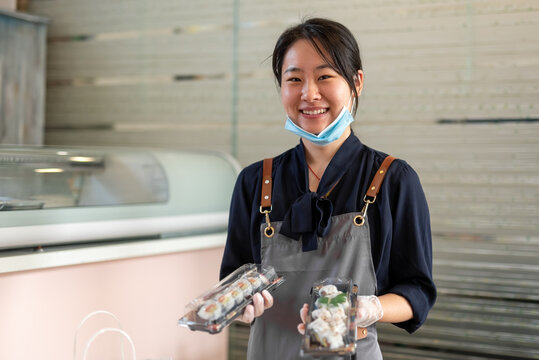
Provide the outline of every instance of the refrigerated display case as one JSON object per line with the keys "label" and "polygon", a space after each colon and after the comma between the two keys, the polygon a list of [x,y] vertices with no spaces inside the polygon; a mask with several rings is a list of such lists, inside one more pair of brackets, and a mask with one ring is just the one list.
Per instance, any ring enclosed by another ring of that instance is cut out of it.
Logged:
{"label": "refrigerated display case", "polygon": [[159,239],[205,233],[224,231],[227,225],[229,203],[239,166],[235,160],[226,154],[217,152],[188,151],[152,149],[111,148],[9,147],[0,147],[0,250],[121,241],[141,239]]}

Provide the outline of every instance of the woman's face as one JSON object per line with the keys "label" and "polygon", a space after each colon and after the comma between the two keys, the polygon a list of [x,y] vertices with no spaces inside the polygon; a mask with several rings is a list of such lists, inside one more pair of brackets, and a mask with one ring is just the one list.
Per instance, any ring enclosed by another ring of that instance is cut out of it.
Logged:
{"label": "woman's face", "polygon": [[313,134],[318,134],[334,121],[345,105],[350,110],[352,103],[351,99],[352,91],[345,79],[331,68],[308,40],[302,39],[293,43],[284,56],[282,68],[281,91],[281,100],[286,113],[296,125]]}

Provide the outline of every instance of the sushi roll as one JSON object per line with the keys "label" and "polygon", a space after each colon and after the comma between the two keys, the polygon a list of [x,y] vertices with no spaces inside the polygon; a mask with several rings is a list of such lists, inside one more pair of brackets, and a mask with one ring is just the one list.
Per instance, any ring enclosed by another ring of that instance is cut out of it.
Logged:
{"label": "sushi roll", "polygon": [[261,277],[266,279],[268,284],[276,280],[278,277],[273,267],[268,268],[270,269],[265,269],[263,273],[262,272]]}
{"label": "sushi roll", "polygon": [[313,320],[307,327],[310,331],[311,337],[322,347],[333,350],[344,346],[344,337],[348,331],[348,322],[349,304],[347,294],[340,291],[333,285],[326,285],[318,289],[318,297],[315,302],[315,308],[311,313]]}
{"label": "sushi roll", "polygon": [[329,325],[333,332],[336,334],[340,335],[341,337],[345,335],[347,331],[347,326],[346,319],[343,319],[339,317],[334,317],[329,321]]}
{"label": "sushi roll", "polygon": [[247,276],[246,278],[252,286],[252,291],[255,292],[259,291],[262,287],[263,284],[261,279],[260,276],[256,275],[252,275],[254,276]]}
{"label": "sushi roll", "polygon": [[319,318],[320,319],[316,319],[308,324],[307,328],[315,333],[321,334],[322,333],[330,330],[329,325],[327,322]]}
{"label": "sushi roll", "polygon": [[234,284],[236,286],[243,292],[244,297],[251,295],[253,291],[251,284],[247,279],[242,278],[242,279],[237,280]]}
{"label": "sushi roll", "polygon": [[333,350],[333,349],[337,349],[343,346],[344,346],[344,341],[342,336],[338,334],[331,332],[325,332],[322,339],[322,344],[326,347],[328,347]]}
{"label": "sushi roll", "polygon": [[223,313],[225,313],[229,311],[233,308],[235,304],[235,300],[230,292],[224,292],[215,296],[214,300],[218,302],[222,307],[223,309]]}
{"label": "sushi roll", "polygon": [[327,322],[332,318],[332,313],[328,310],[325,308],[321,308],[312,311],[312,318],[315,319],[319,319],[319,318]]}
{"label": "sushi roll", "polygon": [[329,313],[331,318],[338,318],[344,320],[342,321],[346,321],[348,316],[346,310],[349,308],[346,308],[338,306],[336,307],[329,307],[328,310]]}
{"label": "sushi roll", "polygon": [[323,346],[323,339],[326,333],[330,331],[330,329],[329,324],[325,321],[319,318],[307,324],[307,329],[308,329],[312,339],[318,343],[322,344]]}
{"label": "sushi roll", "polygon": [[199,317],[203,319],[212,321],[217,319],[221,316],[222,312],[222,308],[221,304],[213,300],[209,300],[203,304],[197,313]]}
{"label": "sushi roll", "polygon": [[259,277],[261,281],[263,286],[266,287],[270,284],[271,281],[269,280],[267,276],[261,273],[258,273],[258,277]]}
{"label": "sushi roll", "polygon": [[232,297],[234,300],[236,305],[237,305],[241,304],[244,299],[243,291],[237,286],[232,286],[229,291],[229,293]]}
{"label": "sushi roll", "polygon": [[325,297],[333,298],[334,297],[340,293],[335,285],[329,284],[331,285],[326,285],[321,288],[320,288],[319,292],[320,296]]}

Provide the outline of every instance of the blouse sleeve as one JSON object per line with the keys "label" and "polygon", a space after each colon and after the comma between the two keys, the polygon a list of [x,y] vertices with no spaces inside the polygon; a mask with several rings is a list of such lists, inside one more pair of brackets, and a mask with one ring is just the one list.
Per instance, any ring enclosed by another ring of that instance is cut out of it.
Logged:
{"label": "blouse sleeve", "polygon": [[228,229],[228,234],[220,269],[220,279],[225,277],[243,264],[255,262],[253,256],[251,244],[251,225],[252,219],[253,199],[256,193],[256,173],[253,173],[251,166],[242,170],[239,175],[233,192],[229,214]]}
{"label": "blouse sleeve", "polygon": [[410,166],[403,162],[404,166],[389,183],[391,195],[388,199],[391,213],[392,224],[391,235],[391,245],[388,274],[389,287],[386,292],[401,295],[407,299],[413,310],[413,319],[395,325],[402,328],[411,333],[418,329],[423,323],[436,298],[436,290],[432,276],[432,241],[429,210],[426,199],[417,174]]}

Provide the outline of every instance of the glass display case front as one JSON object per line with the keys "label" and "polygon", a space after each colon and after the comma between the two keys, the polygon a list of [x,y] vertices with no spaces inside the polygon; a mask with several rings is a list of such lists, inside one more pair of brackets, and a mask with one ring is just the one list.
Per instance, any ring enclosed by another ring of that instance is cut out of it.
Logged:
{"label": "glass display case front", "polygon": [[103,241],[144,237],[159,238],[173,234],[214,231],[223,231],[227,227],[229,205],[239,166],[235,160],[224,153],[212,152],[153,149],[106,148],[12,147],[0,147],[0,249],[57,244]]}
{"label": "glass display case front", "polygon": [[162,166],[152,154],[141,151],[119,152],[60,150],[46,149],[29,150],[4,149],[0,155],[0,211],[22,210],[61,207],[75,207],[97,205],[118,205],[167,202],[168,198],[168,181]]}

